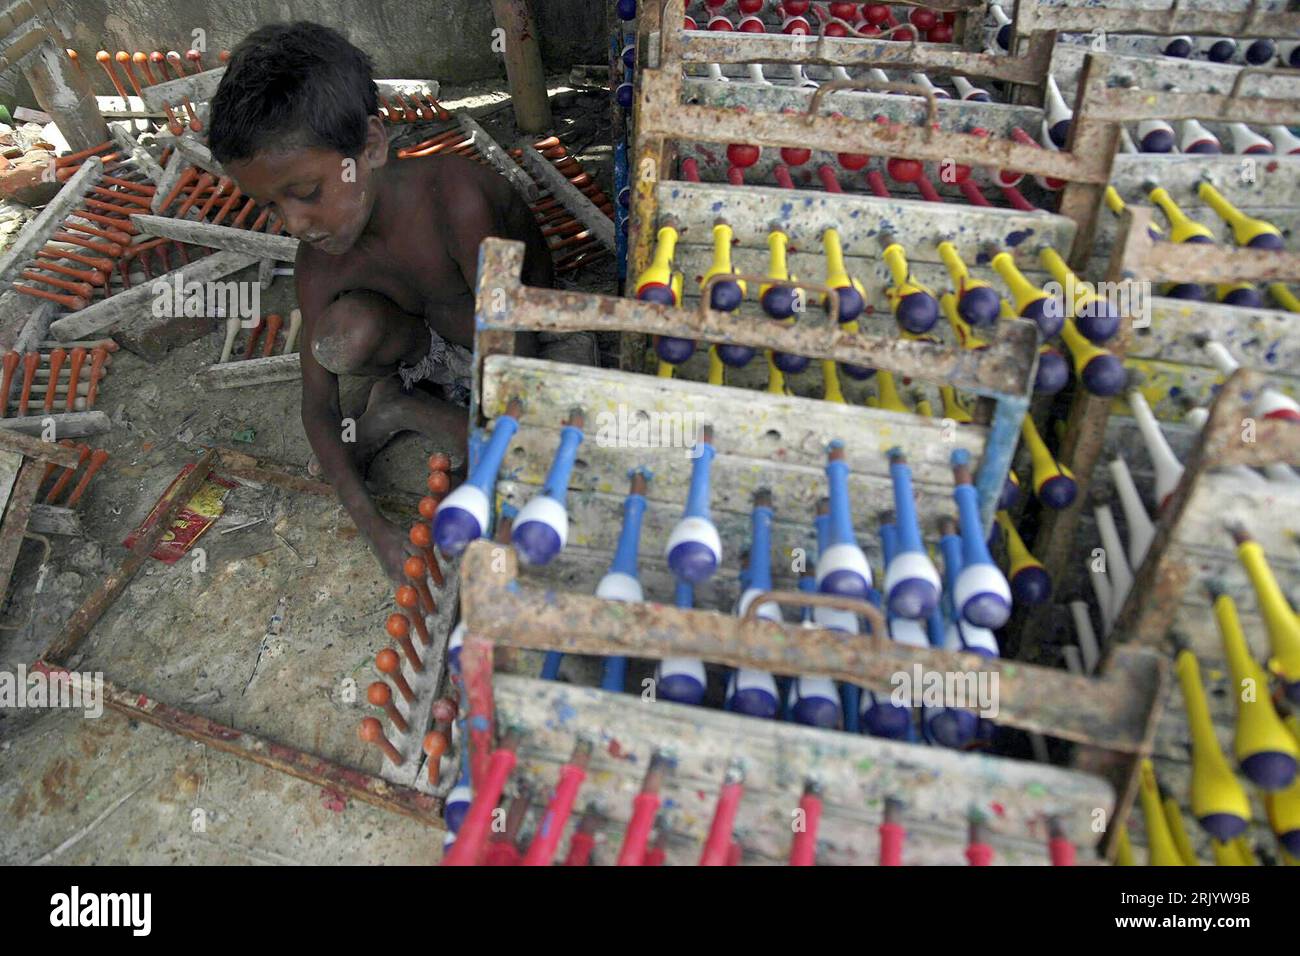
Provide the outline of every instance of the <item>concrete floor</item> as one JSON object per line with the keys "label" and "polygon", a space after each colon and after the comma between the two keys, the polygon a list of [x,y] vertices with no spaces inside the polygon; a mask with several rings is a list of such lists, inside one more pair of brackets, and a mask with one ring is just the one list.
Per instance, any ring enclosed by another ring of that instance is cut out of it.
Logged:
{"label": "concrete floor", "polygon": [[[150,560],[67,664],[77,671],[102,671],[106,680],[246,731],[377,774],[379,753],[356,738],[356,725],[370,710],[360,693],[356,703],[345,702],[348,678],[365,690],[375,652],[389,642],[382,625],[392,606],[390,587],[346,514],[333,498],[240,487],[227,496],[224,515],[202,540],[208,567],[199,573],[188,557],[171,566]],[[92,720],[75,711],[0,710],[0,860],[9,863],[431,863],[440,857],[443,833],[404,817],[385,812],[109,711]],[[78,605],[124,557],[123,538],[144,518],[175,475],[208,444],[232,447],[301,474],[310,451],[300,423],[298,382],[213,392],[195,381],[195,372],[217,359],[223,334],[217,330],[151,364],[123,349],[116,354],[97,406],[113,416],[113,429],[89,442],[111,454],[80,506],[84,539],[53,538],[40,601],[32,600],[43,554],[38,544],[24,543],[0,625],[0,670],[12,672],[35,659]],[[408,434],[381,453],[370,473],[371,487],[408,520],[423,486],[431,443]],[[604,95],[574,97],[556,110],[557,128],[581,127],[571,142],[587,170],[600,177],[608,194],[608,112]],[[444,104],[474,107],[500,97],[499,89],[481,85],[470,90],[444,89]],[[286,314],[293,305],[293,281],[280,278],[263,298],[263,311]],[[592,291],[613,292],[612,268],[606,264],[575,275],[575,284]],[[512,116],[507,108],[482,120],[501,143],[513,140]],[[342,407],[360,412],[370,382],[345,380]],[[282,607],[285,622],[278,638],[264,643],[268,620]],[[252,428],[253,443],[238,443],[234,434]],[[221,535],[259,517],[259,523]]]}

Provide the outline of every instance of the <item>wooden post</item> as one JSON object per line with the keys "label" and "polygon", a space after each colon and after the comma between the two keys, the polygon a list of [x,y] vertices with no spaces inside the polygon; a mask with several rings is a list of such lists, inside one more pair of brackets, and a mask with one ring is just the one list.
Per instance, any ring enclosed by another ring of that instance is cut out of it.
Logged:
{"label": "wooden post", "polygon": [[24,68],[24,73],[30,84],[40,108],[52,117],[73,152],[99,145],[111,138],[106,123],[101,114],[88,76],[76,68],[62,50],[58,49],[52,39],[45,41]]}
{"label": "wooden post", "polygon": [[553,126],[534,18],[528,0],[490,0],[495,21],[504,32],[504,54],[516,123],[523,133],[539,133],[548,131]]}

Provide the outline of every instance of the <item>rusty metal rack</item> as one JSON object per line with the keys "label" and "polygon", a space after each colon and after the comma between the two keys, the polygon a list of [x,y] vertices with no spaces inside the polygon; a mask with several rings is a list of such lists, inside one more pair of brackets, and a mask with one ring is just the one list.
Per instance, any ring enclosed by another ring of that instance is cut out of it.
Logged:
{"label": "rusty metal rack", "polygon": [[[990,77],[1033,86],[1044,84],[1052,51],[1047,43],[1042,57],[1004,57],[947,50],[934,61],[906,52],[913,45],[878,41],[821,38],[811,53],[799,37],[705,33],[699,31],[659,30],[661,51],[655,67],[641,69],[634,104],[635,146],[630,168],[633,181],[633,214],[629,244],[633,275],[648,264],[663,183],[674,178],[679,141],[708,144],[747,143],[765,147],[811,148],[831,154],[852,152],[941,162],[955,156],[971,166],[1008,169],[1065,180],[1058,211],[1079,225],[1066,261],[1082,267],[1091,249],[1092,229],[1118,140],[1115,125],[1076,114],[1072,141],[1065,151],[1053,152],[1007,139],[980,138],[965,131],[961,118],[974,112],[997,132],[1042,113],[1008,105],[948,104],[903,97],[888,97],[859,92],[834,97],[843,116],[820,115],[819,107],[826,94],[849,89],[881,89],[880,84],[831,83],[815,92],[740,83],[704,84],[682,76],[685,63],[768,61],[907,67]],[[922,124],[915,126],[882,126],[864,122],[877,112]],[[774,111],[740,113],[726,106],[743,105],[742,97]],[[681,8],[671,0],[663,15],[670,21]],[[798,106],[797,115],[773,112],[784,106]]]}
{"label": "rusty metal rack", "polygon": [[[1256,420],[1249,409],[1265,383],[1295,395],[1300,337],[1288,312],[1246,309],[1156,297],[1151,300],[1151,326],[1136,330],[1130,352],[1144,371],[1149,364],[1182,387],[1197,404],[1217,390],[1207,424],[1198,430],[1183,424],[1166,425],[1166,435],[1185,465],[1182,480],[1158,513],[1156,532],[1109,639],[1113,646],[1131,643],[1167,652],[1166,636],[1179,633],[1200,661],[1213,719],[1223,740],[1230,739],[1233,714],[1221,643],[1202,584],[1215,579],[1236,599],[1246,633],[1263,634],[1264,626],[1225,524],[1238,520],[1261,544],[1285,588],[1300,585],[1300,570],[1290,518],[1300,512],[1300,485],[1284,481],[1246,482],[1233,468],[1300,463],[1300,428],[1284,420]],[[1111,273],[1153,282],[1275,281],[1300,276],[1300,253],[1177,244],[1153,240],[1148,229],[1153,217],[1150,208],[1130,206],[1124,214]],[[1185,803],[1189,782],[1188,733],[1177,693],[1167,688],[1156,730],[1154,760],[1159,778]],[[1085,560],[1097,537],[1076,506],[1071,527],[1063,532],[1060,512],[1042,529],[1059,535],[1048,548],[1034,547],[1041,560],[1063,562],[1049,567],[1065,591],[1065,563],[1077,557],[1076,578],[1086,577]],[[1106,449],[1132,448],[1130,420],[1101,404],[1091,409],[1097,444],[1092,462]],[[1220,386],[1194,336],[1208,334],[1230,346],[1243,367]],[[1032,659],[1049,627],[1049,605],[1025,617],[1020,655]],[[1085,503],[1089,484],[1109,485],[1105,469],[1075,471]],[[1128,454],[1136,476],[1145,453]],[[1182,410],[1178,401],[1166,400],[1169,415]],[[1266,818],[1256,805],[1255,820]],[[1271,844],[1264,828],[1257,834]],[[1127,410],[1117,398],[1115,409]]]}
{"label": "rusty metal rack", "polygon": [[[817,56],[798,48],[801,37],[716,34],[676,30],[652,31],[642,22],[642,39],[652,34],[663,42],[657,68],[641,69],[635,107],[635,145],[630,167],[633,189],[629,250],[632,275],[646,268],[657,225],[671,218],[679,232],[677,264],[688,276],[706,271],[712,222],[720,217],[736,230],[735,262],[740,272],[760,273],[767,231],[774,225],[791,236],[791,271],[805,276],[822,271],[811,250],[820,244],[821,231],[832,224],[841,230],[849,272],[868,281],[867,316],[859,322],[868,329],[888,312],[882,283],[871,283],[869,276],[886,276],[875,236],[889,230],[906,249],[919,281],[943,287],[949,283],[934,246],[940,239],[953,239],[976,275],[993,275],[981,263],[988,258],[980,238],[1003,242],[1031,278],[1044,278],[1036,259],[1037,244],[1047,244],[1066,252],[1080,247],[1077,231],[1067,217],[955,204],[944,208],[945,229],[929,229],[935,208],[908,199],[886,200],[849,191],[839,194],[810,190],[793,199],[789,190],[758,186],[735,187],[714,182],[689,183],[674,177],[678,155],[696,158],[704,178],[721,178],[722,165],[710,145],[732,142],[820,149],[826,153],[854,152],[940,161],[956,154],[973,165],[1038,171],[1070,181],[1062,208],[1094,213],[1109,170],[1100,150],[1054,153],[1008,140],[990,140],[948,130],[967,119],[998,132],[1042,119],[1042,110],[1003,104],[955,104],[869,92],[833,95],[844,89],[879,88],[879,84],[832,83],[815,92],[741,82],[718,84],[682,76],[684,63],[759,60],[900,64],[897,43],[820,38]],[[940,63],[940,67],[1028,83],[1042,83],[1047,59],[1008,65],[1009,58],[958,52],[965,60]],[[623,367],[644,368],[644,352],[625,341]],[[915,124],[883,129],[868,120],[878,113]],[[820,115],[821,103],[831,93],[842,117]],[[754,305],[742,305],[739,316],[758,315]],[[759,178],[770,172],[772,162],[760,160]],[[662,15],[669,20],[679,12],[671,2]],[[780,113],[784,107],[798,108],[800,116]],[[1022,240],[1035,236],[1033,253]],[[697,290],[690,288],[686,300],[694,302]]]}
{"label": "rusty metal rack", "polygon": [[[654,468],[642,532],[640,574],[648,595],[669,596],[672,575],[659,555],[689,483],[690,459],[678,450],[625,448],[598,439],[581,449],[570,505],[569,544],[555,563],[520,574],[512,548],[473,543],[460,565],[460,609],[466,635],[460,658],[468,712],[470,764],[477,780],[497,728],[526,727],[517,772],[548,788],[580,733],[591,733],[597,744],[582,799],[596,798],[614,844],[652,751],[671,745],[678,767],[662,793],[672,807],[666,851],[671,862],[693,862],[724,770],[734,758],[744,762],[747,793],[736,827],[748,861],[783,860],[789,845],[789,817],[805,775],[821,778],[826,806],[819,843],[822,862],[872,862],[877,854],[876,830],[886,797],[903,799],[909,840],[906,862],[960,862],[968,812],[996,798],[1005,812],[988,823],[1000,861],[1041,862],[1044,817],[1058,815],[1076,844],[1096,842],[1087,825],[1096,806],[1121,812],[1131,798],[1127,779],[1073,769],[949,751],[755,719],[514,674],[493,673],[493,647],[521,649],[510,656],[519,672],[533,672],[534,651],[557,650],[571,655],[692,656],[723,665],[759,667],[779,674],[819,673],[879,690],[901,669],[997,672],[1001,689],[999,723],[1077,743],[1079,765],[1107,774],[1147,750],[1149,710],[1166,673],[1157,655],[1119,651],[1104,675],[1090,679],[1055,670],[897,645],[882,638],[857,638],[657,603],[626,604],[590,597],[608,559],[629,466]],[[888,490],[879,449],[899,443],[910,451],[923,513],[936,513],[952,486],[943,469],[949,449],[937,420],[615,371],[580,368],[512,355],[514,335],[519,331],[636,330],[675,335],[704,326],[721,332],[722,315],[708,311],[687,321],[677,309],[633,300],[525,287],[519,283],[523,246],[489,238],[480,249],[475,384],[471,416],[480,440],[510,398],[521,396],[526,404],[495,491],[497,501],[520,504],[542,485],[561,416],[574,404],[585,408],[588,429],[621,404],[630,416],[671,407],[714,423],[715,483],[712,511],[725,543],[743,537],[750,493],[761,485],[771,488],[778,517],[773,538],[782,554],[807,539],[799,524],[821,492],[820,466],[825,442],[843,431],[853,460],[850,494],[855,514],[874,514],[887,505]],[[907,374],[932,361],[961,386],[981,391],[1018,364],[1021,411],[1028,386],[1023,353],[1036,339],[1012,334],[983,353],[957,353],[928,343],[861,336],[849,343],[830,330],[754,327],[736,333],[732,341],[876,365]],[[737,557],[727,552],[720,573],[696,591],[699,606],[729,606]],[[952,437],[1001,479],[986,428],[974,425]],[[792,589],[794,577],[776,561],[774,587]],[[862,605],[880,635],[884,621]],[[808,603],[797,591],[787,601]]]}
{"label": "rusty metal rack", "polygon": [[[1150,118],[1230,117],[1243,122],[1270,123],[1300,121],[1300,76],[1272,71],[1185,63],[1155,64],[1150,59],[1091,53],[1086,56],[1071,141],[1076,144],[1085,124],[1116,124]],[[1272,280],[1300,274],[1293,264],[1297,254],[1225,248],[1221,246],[1155,243],[1144,231],[1139,236],[1131,224],[1112,247],[1106,275],[1108,282],[1157,281],[1191,269],[1209,282]],[[1080,393],[1072,404],[1057,458],[1072,470],[1080,487],[1074,503],[1062,511],[1044,511],[1032,550],[1055,581],[1060,579],[1078,545],[1079,516],[1088,499],[1088,488],[1105,441],[1109,417],[1115,402]],[[1185,332],[1201,317],[1225,323],[1239,331],[1225,332],[1234,342],[1246,338],[1256,315],[1251,311],[1155,298],[1154,315]],[[1021,656],[1033,656],[1051,607],[1045,605],[1024,614],[1016,624]],[[1136,345],[1136,356],[1149,363],[1165,335],[1138,336],[1127,322],[1121,330],[1121,346],[1111,349],[1125,355]],[[1171,184],[1190,180],[1196,161],[1182,156],[1164,167]],[[1156,76],[1177,85],[1179,92],[1156,91]],[[1203,172],[1222,172],[1224,161],[1210,156]],[[1279,170],[1294,169],[1294,162],[1279,157]],[[1202,372],[1196,374],[1206,389],[1211,383]],[[1148,215],[1132,207],[1134,215]],[[1215,325],[1216,336],[1224,325]]]}
{"label": "rusty metal rack", "polygon": [[[1277,463],[1300,465],[1300,426],[1288,421],[1257,420],[1254,441],[1243,441],[1243,420],[1251,418],[1251,405],[1268,378],[1255,371],[1240,368],[1225,384],[1211,410],[1210,418],[1187,459],[1183,477],[1160,514],[1156,534],[1115,627],[1108,653],[1136,645],[1168,653],[1167,637],[1176,633],[1196,656],[1206,687],[1211,717],[1220,741],[1230,741],[1235,718],[1231,680],[1205,585],[1215,580],[1233,597],[1256,660],[1266,627],[1226,525],[1239,521],[1261,545],[1284,590],[1300,585],[1300,562],[1296,558],[1295,528],[1287,526],[1300,512],[1300,484],[1273,481],[1263,486],[1243,486],[1241,478],[1221,469]],[[1153,760],[1158,777],[1188,813],[1191,772],[1188,731],[1181,694],[1169,686],[1162,697],[1155,729]],[[1272,846],[1266,813],[1252,787],[1252,842]],[[1170,270],[1184,275],[1205,274],[1202,268]]]}

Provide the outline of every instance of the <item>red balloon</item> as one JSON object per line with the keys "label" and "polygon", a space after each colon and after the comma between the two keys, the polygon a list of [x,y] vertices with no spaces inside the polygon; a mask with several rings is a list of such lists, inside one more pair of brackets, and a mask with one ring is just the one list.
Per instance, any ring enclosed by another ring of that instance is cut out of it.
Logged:
{"label": "red balloon", "polygon": [[927,37],[930,42],[939,43],[948,43],[953,41],[953,32],[952,27],[944,23],[937,24],[928,31]]}
{"label": "red balloon", "polygon": [[799,166],[809,161],[811,157],[812,153],[811,149],[781,147],[780,154],[783,162],[790,166]]}
{"label": "red balloon", "polygon": [[842,167],[850,171],[857,171],[865,167],[869,161],[869,156],[864,154],[842,153],[837,153],[837,160]]}
{"label": "red balloon", "polygon": [[764,5],[765,0],[738,0],[738,9],[743,14],[756,14],[762,10]]}
{"label": "red balloon", "polygon": [[864,4],[862,8],[862,16],[869,23],[878,26],[886,22],[890,16],[890,12],[888,6],[881,4]]}
{"label": "red balloon", "polygon": [[921,30],[927,31],[933,28],[938,21],[937,15],[932,11],[924,7],[912,8],[909,19],[911,23]]}
{"label": "red balloon", "polygon": [[783,0],[782,8],[787,15],[792,16],[800,16],[806,14],[810,6],[810,0]]}
{"label": "red balloon", "polygon": [[760,147],[748,144],[730,144],[727,148],[727,157],[731,164],[742,169],[753,166],[758,161],[760,154]]}
{"label": "red balloon", "polygon": [[899,182],[917,182],[924,173],[923,164],[918,160],[893,157],[887,161],[886,168],[891,178]]}
{"label": "red balloon", "polygon": [[830,5],[830,12],[832,16],[846,21],[851,23],[856,19],[857,11],[857,4],[848,2],[832,2]]}

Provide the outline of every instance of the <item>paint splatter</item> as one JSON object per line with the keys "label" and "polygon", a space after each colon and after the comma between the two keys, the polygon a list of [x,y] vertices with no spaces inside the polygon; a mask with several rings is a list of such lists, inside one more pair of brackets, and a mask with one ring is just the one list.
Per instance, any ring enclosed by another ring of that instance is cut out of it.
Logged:
{"label": "paint splatter", "polygon": [[1041,797],[1046,795],[1046,789],[1041,783],[1033,782],[1026,787],[1026,791],[1030,796],[1037,797]]}
{"label": "paint splatter", "polygon": [[1008,234],[1005,238],[1005,244],[1010,247],[1014,248],[1022,243],[1033,235],[1034,230],[1032,229],[1014,231]]}
{"label": "paint splatter", "polygon": [[336,813],[341,813],[347,808],[347,801],[345,796],[331,789],[322,789],[322,806]]}
{"label": "paint splatter", "polygon": [[1006,814],[1005,808],[1001,803],[995,802],[990,805],[991,810],[998,818],[1004,818]]}

